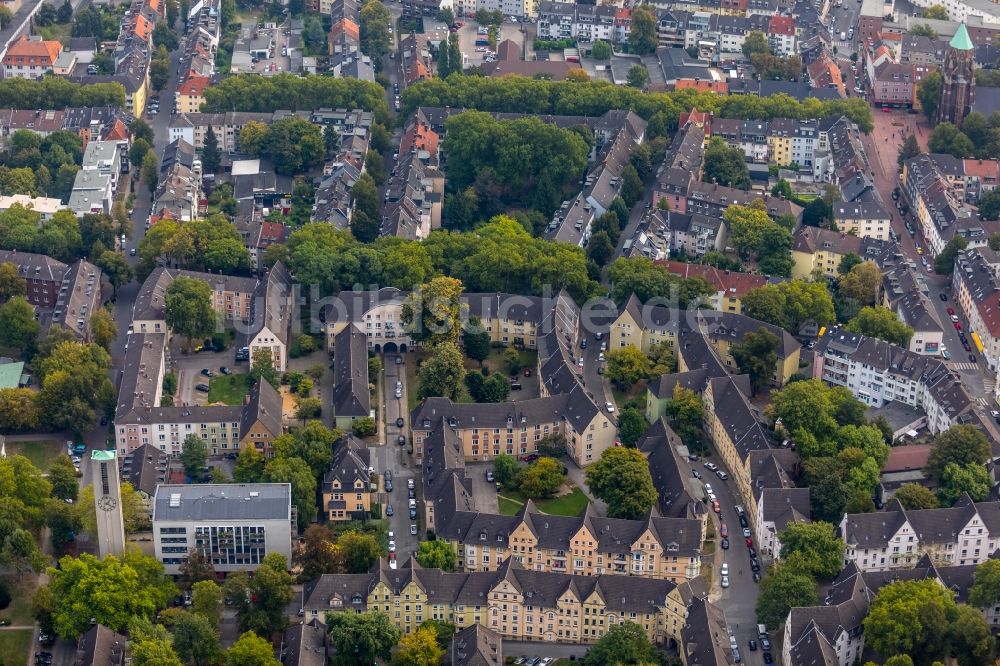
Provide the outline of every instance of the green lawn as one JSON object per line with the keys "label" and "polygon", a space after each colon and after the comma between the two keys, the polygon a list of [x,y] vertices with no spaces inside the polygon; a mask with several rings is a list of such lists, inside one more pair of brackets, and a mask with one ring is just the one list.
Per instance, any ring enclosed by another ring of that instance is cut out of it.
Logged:
{"label": "green lawn", "polygon": [[3,662],[6,664],[17,665],[27,665],[29,650],[33,636],[33,629],[22,629],[18,630],[8,630],[0,631],[0,655],[3,655]]}
{"label": "green lawn", "polygon": [[7,455],[22,455],[26,457],[43,472],[47,471],[55,457],[66,452],[65,442],[48,440],[30,441],[14,441],[7,439],[6,444]]}
{"label": "green lawn", "polygon": [[[552,515],[577,516],[581,514],[588,502],[586,495],[578,487],[574,487],[569,494],[551,499],[536,499],[534,502],[539,511]],[[504,515],[515,515],[527,499],[518,491],[504,490],[498,497],[500,513]]]}
{"label": "green lawn", "polygon": [[209,380],[208,403],[222,403],[227,405],[236,406],[242,405],[248,390],[246,374],[234,374],[230,375],[219,375]]}
{"label": "green lawn", "polygon": [[[11,576],[2,576],[3,580],[11,594],[12,600],[10,605],[0,612],[0,618],[9,619],[13,625],[32,625],[34,621],[31,608],[31,598],[34,594],[36,578],[32,576],[19,577]],[[1,649],[0,656],[5,654]]]}

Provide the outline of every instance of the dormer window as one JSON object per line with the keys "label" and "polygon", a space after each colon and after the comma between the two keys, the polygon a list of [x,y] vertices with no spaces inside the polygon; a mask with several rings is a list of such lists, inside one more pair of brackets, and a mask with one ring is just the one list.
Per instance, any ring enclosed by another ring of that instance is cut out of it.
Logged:
{"label": "dormer window", "polygon": [[485,531],[481,531],[479,535],[479,540],[482,541],[486,541],[487,539],[487,534]]}
{"label": "dormer window", "polygon": [[361,595],[356,593],[352,597],[352,604],[356,605],[360,605],[362,603],[362,599]]}

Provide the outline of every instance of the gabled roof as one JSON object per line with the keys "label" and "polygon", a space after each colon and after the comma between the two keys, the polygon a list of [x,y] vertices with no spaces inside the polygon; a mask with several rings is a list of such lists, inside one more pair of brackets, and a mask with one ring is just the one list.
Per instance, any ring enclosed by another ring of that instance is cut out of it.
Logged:
{"label": "gabled roof", "polygon": [[280,395],[268,381],[259,379],[248,394],[245,407],[242,412],[240,430],[241,435],[248,433],[255,423],[259,422],[266,428],[273,438],[279,436],[282,432],[282,400]]}
{"label": "gabled roof", "polygon": [[370,398],[368,366],[367,337],[357,324],[350,323],[334,337],[334,391],[333,400],[334,414],[339,417],[367,417],[370,411]]}

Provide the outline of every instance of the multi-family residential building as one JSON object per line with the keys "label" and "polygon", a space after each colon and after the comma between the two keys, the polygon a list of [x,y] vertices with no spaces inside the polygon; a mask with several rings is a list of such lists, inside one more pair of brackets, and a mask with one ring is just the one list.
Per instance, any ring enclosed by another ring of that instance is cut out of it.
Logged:
{"label": "multi-family residential building", "polygon": [[968,333],[975,346],[983,355],[990,368],[997,368],[1000,363],[1000,281],[988,260],[976,250],[969,250],[958,253],[952,277],[953,294],[968,319]]}
{"label": "multi-family residential building", "polygon": [[411,558],[395,571],[384,562],[370,574],[327,574],[305,587],[303,607],[307,619],[320,617],[321,613],[381,611],[404,633],[415,631],[423,621],[435,619],[450,622],[461,628],[482,624],[509,640],[589,644],[597,641],[614,625],[628,621],[639,625],[654,644],[661,644],[671,638],[679,642],[681,630],[688,616],[688,604],[705,597],[704,586],[678,585],[670,581],[610,575],[587,576],[527,570],[514,558],[507,558],[496,571],[446,573],[436,569],[424,569]]}
{"label": "multi-family residential building", "polygon": [[8,196],[0,196],[0,212],[6,211],[15,206],[29,209],[39,213],[42,220],[47,220],[52,218],[58,211],[66,208],[60,199],[56,198],[40,197],[33,197],[22,194],[15,194]]}
{"label": "multi-family residential building", "polygon": [[152,526],[155,557],[163,563],[166,574],[178,575],[191,550],[195,550],[209,560],[216,572],[254,571],[268,554],[278,553],[291,562],[293,537],[298,530],[290,483],[254,483],[249,484],[208,484],[158,485],[153,502]]}
{"label": "multi-family residential building", "polygon": [[741,313],[741,300],[749,291],[766,285],[770,281],[765,276],[720,269],[707,265],[684,263],[673,261],[663,261],[659,262],[669,273],[685,279],[698,277],[705,280],[715,292],[710,298],[710,303],[713,309],[722,312]]}
{"label": "multi-family residential building", "polygon": [[40,38],[21,35],[18,39],[8,45],[0,62],[3,66],[4,78],[14,78],[37,79],[54,69],[62,49],[60,41],[46,41]]}
{"label": "multi-family residential building", "polygon": [[837,277],[840,264],[846,255],[856,255],[867,261],[872,261],[883,270],[897,262],[900,256],[899,246],[895,241],[883,240],[873,237],[863,237],[848,233],[803,225],[795,232],[791,254],[793,261],[791,274],[793,279],[808,279],[817,274],[831,279]]}
{"label": "multi-family residential building", "polygon": [[165,318],[165,301],[167,288],[177,277],[186,277],[206,281],[212,288],[212,306],[227,322],[244,321],[249,319],[253,294],[257,287],[257,279],[157,267],[143,283],[137,295],[133,309],[133,326],[136,333],[164,333],[168,331]]}
{"label": "multi-family residential building", "polygon": [[834,385],[847,387],[860,400],[868,406],[881,407],[895,400],[923,413],[916,426],[926,426],[933,435],[959,423],[976,422],[978,418],[973,410],[974,403],[962,384],[942,361],[937,358],[916,353],[881,340],[849,332],[833,327],[819,340],[815,349],[816,359],[813,366],[813,376]]}
{"label": "multi-family residential building", "polygon": [[976,565],[988,559],[997,549],[1000,537],[1000,502],[972,502],[966,494],[954,507],[922,510],[907,510],[894,499],[883,511],[867,514],[845,514],[839,526],[841,536],[847,545],[844,558],[845,565],[852,563],[862,572],[911,569],[923,555],[928,555],[932,561],[950,565]]}
{"label": "multi-family residential building", "polygon": [[566,438],[569,453],[581,467],[596,461],[604,450],[613,445],[617,435],[614,423],[581,389],[515,402],[495,404],[454,403],[446,398],[428,398],[412,412],[410,425],[413,439],[413,454],[418,461],[426,454],[425,441],[435,429],[443,426],[455,434],[462,443],[463,455],[466,461],[491,460],[502,454],[519,456],[537,452],[539,444],[548,437],[560,435]]}
{"label": "multi-family residential building", "polygon": [[[707,511],[700,493],[700,483],[690,475],[688,465],[689,452],[662,416],[652,420],[652,424],[637,444],[637,448],[646,456],[653,481],[658,497],[657,508],[663,517],[705,519]],[[706,375],[704,371],[696,371],[692,374]]]}
{"label": "multi-family residential building", "polygon": [[200,112],[201,106],[205,102],[204,91],[211,85],[212,81],[210,77],[204,76],[189,76],[178,85],[175,91],[175,98],[177,113],[193,113]]}
{"label": "multi-family residential building", "polygon": [[369,378],[367,338],[363,330],[353,323],[349,323],[334,336],[334,343],[332,347],[334,376],[332,404],[336,427],[345,431],[349,431],[356,420],[372,416],[370,382]]}
{"label": "multi-family residential building", "polygon": [[838,231],[854,235],[863,238],[873,238],[885,241],[891,240],[890,233],[891,226],[889,214],[879,200],[870,201],[840,202],[833,204],[833,218]]}
{"label": "multi-family residential building", "polygon": [[283,433],[282,418],[282,401],[278,392],[265,381],[259,381],[250,391],[247,401],[241,406],[197,405],[163,406],[162,380],[166,372],[165,355],[166,334],[162,333],[132,333],[125,358],[114,420],[115,441],[119,455],[123,456],[144,445],[151,444],[172,455],[179,455],[185,437],[192,435],[199,436],[206,442],[212,456],[238,451],[244,446],[253,446],[264,455],[270,455],[273,441]]}
{"label": "multi-family residential building", "polygon": [[418,108],[417,113],[407,126],[400,141],[399,160],[394,170],[392,179],[386,191],[381,233],[386,236],[404,237],[413,240],[424,240],[432,230],[440,227],[443,211],[444,175],[439,166],[439,136]]}
{"label": "multi-family residential building", "polygon": [[369,449],[351,436],[347,436],[334,444],[332,458],[323,476],[321,489],[322,499],[322,512],[325,518],[333,523],[351,520],[362,520],[369,516],[373,499],[370,466],[371,462]]}
{"label": "multi-family residential building", "polygon": [[250,329],[247,334],[247,344],[251,359],[257,350],[268,350],[272,356],[274,368],[283,373],[287,367],[289,338],[295,312],[293,305],[293,278],[283,263],[277,262],[257,284],[256,289],[252,295],[248,322]]}
{"label": "multi-family residential building", "polygon": [[611,349],[633,346],[647,353],[653,345],[664,343],[673,351],[677,351],[679,338],[687,331],[697,329],[706,335],[708,340],[726,367],[737,368],[732,356],[732,348],[743,340],[746,334],[765,328],[779,338],[778,360],[771,381],[778,386],[783,386],[798,369],[799,353],[801,347],[790,334],[779,327],[733,312],[723,312],[708,310],[678,310],[662,306],[642,305],[634,294],[622,307],[617,318],[611,323],[608,345]]}
{"label": "multi-family residential building", "polygon": [[895,312],[902,322],[913,329],[914,333],[910,340],[908,347],[912,352],[934,356],[941,354],[943,350],[943,329],[937,318],[930,300],[930,292],[924,277],[909,265],[903,264],[889,270],[883,275],[880,301],[883,306]]}
{"label": "multi-family residential building", "polygon": [[125,666],[131,662],[131,650],[127,637],[112,630],[102,624],[95,624],[78,639],[74,660],[80,666]]}

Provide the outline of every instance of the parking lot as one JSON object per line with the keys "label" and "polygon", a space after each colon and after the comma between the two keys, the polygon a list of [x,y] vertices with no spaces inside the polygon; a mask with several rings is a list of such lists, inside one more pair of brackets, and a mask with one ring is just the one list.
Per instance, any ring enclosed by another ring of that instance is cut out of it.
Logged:
{"label": "parking lot", "polygon": [[[479,24],[470,18],[459,18],[458,21],[464,22],[464,26],[460,28],[458,32],[460,48],[463,54],[468,57],[467,66],[476,66],[484,63],[485,51],[477,51],[475,43],[478,36],[477,31]],[[527,33],[521,31],[522,24],[506,22],[500,26],[500,32],[498,43],[506,39],[510,39],[521,45],[523,51]],[[531,59],[533,52],[529,43],[529,53],[525,54],[525,59]],[[527,30],[527,26],[523,27]]]}
{"label": "parking lot", "polygon": [[206,405],[208,395],[206,391],[197,390],[197,386],[201,384],[208,385],[210,378],[202,374],[202,369],[208,369],[218,376],[221,367],[226,367],[234,372],[244,372],[248,370],[245,363],[235,364],[233,350],[228,350],[221,352],[208,352],[184,354],[177,353],[173,355],[172,369],[176,373],[178,385],[175,401],[175,405]]}

